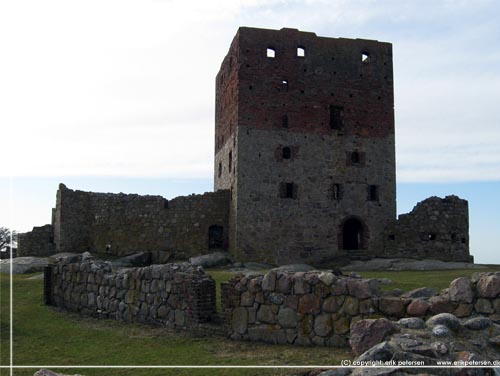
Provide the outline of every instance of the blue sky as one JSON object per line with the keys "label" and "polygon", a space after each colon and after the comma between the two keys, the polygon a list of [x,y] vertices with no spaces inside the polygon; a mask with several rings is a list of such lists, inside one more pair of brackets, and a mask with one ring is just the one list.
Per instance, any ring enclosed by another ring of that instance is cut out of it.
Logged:
{"label": "blue sky", "polygon": [[[20,0],[0,4],[0,29],[4,59],[0,59],[0,122],[2,126],[3,154],[8,160],[0,174],[0,222],[22,231],[49,222],[58,182],[63,181],[71,188],[98,191],[161,194],[167,197],[212,190],[214,95],[215,76],[238,26],[274,28],[293,27],[322,36],[374,39],[393,43],[398,191],[398,212],[407,212],[420,200],[431,195],[456,194],[470,200],[471,252],[479,262],[499,263],[500,215],[498,195],[500,183],[500,29],[498,22],[500,3],[495,1],[343,1],[309,0],[305,1],[217,0],[208,2],[179,0],[151,1],[40,1]],[[14,197],[9,201],[9,187],[12,183]]]}

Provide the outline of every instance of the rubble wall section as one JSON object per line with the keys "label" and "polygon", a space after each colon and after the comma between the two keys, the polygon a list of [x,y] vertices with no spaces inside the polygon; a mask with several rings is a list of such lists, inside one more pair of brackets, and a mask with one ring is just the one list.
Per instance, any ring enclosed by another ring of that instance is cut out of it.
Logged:
{"label": "rubble wall section", "polygon": [[55,253],[56,248],[54,240],[54,229],[52,225],[48,224],[43,226],[35,227],[34,226],[32,231],[18,234],[17,245],[17,257],[26,256],[35,256],[42,257],[51,255]]}

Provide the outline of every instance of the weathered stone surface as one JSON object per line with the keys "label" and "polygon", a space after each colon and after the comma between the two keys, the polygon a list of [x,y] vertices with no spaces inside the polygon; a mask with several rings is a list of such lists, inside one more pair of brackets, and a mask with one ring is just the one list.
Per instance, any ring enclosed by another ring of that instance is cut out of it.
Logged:
{"label": "weathered stone surface", "polygon": [[366,280],[360,279],[347,279],[347,285],[349,294],[357,298],[362,299],[369,298],[373,296],[378,294],[378,281],[375,279],[370,279]]}
{"label": "weathered stone surface", "polygon": [[246,332],[248,323],[248,313],[246,308],[242,307],[238,307],[233,310],[231,321],[231,327],[233,331],[240,334],[244,334]]}
{"label": "weathered stone surface", "polygon": [[474,308],[477,313],[484,314],[490,314],[494,313],[494,309],[489,299],[479,298],[474,306]]}
{"label": "weathered stone surface", "polygon": [[345,334],[349,332],[351,321],[349,317],[345,316],[341,316],[334,321],[333,324],[334,333],[337,334]]}
{"label": "weathered stone surface", "polygon": [[419,288],[415,289],[403,294],[402,297],[407,298],[417,299],[418,298],[429,298],[434,296],[437,295],[437,291],[435,289],[427,287],[421,287],[423,288]]}
{"label": "weathered stone surface", "polygon": [[408,315],[413,316],[425,316],[430,308],[430,304],[428,302],[421,299],[415,299],[408,305],[407,310]]}
{"label": "weathered stone surface", "polygon": [[389,361],[392,357],[395,350],[389,343],[388,341],[385,341],[375,345],[367,350],[363,353],[356,359],[359,361]]}
{"label": "weathered stone surface", "polygon": [[447,327],[447,326],[440,324],[439,324],[432,327],[432,334],[437,337],[446,337],[451,335],[450,328]]}
{"label": "weathered stone surface", "polygon": [[429,318],[426,322],[426,326],[431,328],[437,325],[443,325],[454,331],[457,331],[460,327],[460,322],[457,317],[452,314],[448,313],[440,313]]}
{"label": "weathered stone surface", "polygon": [[489,275],[483,274],[479,279],[477,283],[477,293],[479,297],[488,298],[495,298],[500,295],[500,275],[495,274]]}
{"label": "weathered stone surface", "polygon": [[452,312],[457,308],[458,304],[459,303],[450,302],[448,298],[448,297],[439,295],[441,296],[435,296],[429,299],[430,307],[430,311],[434,314]]}
{"label": "weathered stone surface", "polygon": [[459,302],[472,303],[474,297],[474,293],[472,289],[472,285],[469,279],[470,278],[463,277],[453,280],[450,284],[450,286],[448,291],[450,300],[455,302]]}
{"label": "weathered stone surface", "polygon": [[255,299],[255,294],[249,291],[246,291],[241,294],[241,303],[240,301],[241,306],[248,307],[249,307],[253,306]]}
{"label": "weathered stone surface", "polygon": [[278,322],[282,327],[287,328],[295,328],[297,325],[297,313],[293,310],[289,308],[281,307],[279,311],[277,316]]}
{"label": "weathered stone surface", "polygon": [[313,294],[307,294],[302,296],[299,300],[298,307],[298,312],[302,314],[312,313],[316,314],[320,311],[321,303],[320,299],[315,295]]}
{"label": "weathered stone surface", "polygon": [[321,272],[318,276],[319,280],[328,286],[332,285],[333,282],[336,278],[334,274],[330,272]]}
{"label": "weathered stone surface", "polygon": [[311,292],[311,287],[307,281],[305,280],[304,275],[305,273],[301,272],[297,272],[294,276],[294,293],[298,295],[301,294],[307,294]]}
{"label": "weathered stone surface", "polygon": [[314,323],[314,332],[319,336],[323,337],[327,336],[332,332],[333,328],[332,322],[332,318],[330,314],[321,314],[316,316]]}
{"label": "weathered stone surface", "polygon": [[262,290],[265,291],[271,292],[275,290],[276,286],[276,272],[274,271],[268,271],[264,276],[262,282]]}
{"label": "weathered stone surface", "polygon": [[278,283],[278,288],[279,292],[286,294],[290,293],[292,288],[293,279],[291,275],[286,274],[282,274],[279,278]]}
{"label": "weathered stone surface", "polygon": [[359,311],[359,300],[356,298],[351,296],[347,296],[345,299],[341,309],[341,311],[350,316],[354,316],[358,315]]}
{"label": "weathered stone surface", "polygon": [[117,259],[112,262],[113,267],[135,267],[146,266],[151,264],[151,252],[139,252]]}
{"label": "weathered stone surface", "polygon": [[386,315],[392,317],[396,317],[398,318],[404,316],[405,310],[403,301],[399,298],[393,298],[389,297],[387,298],[381,298],[379,302],[379,310]]}
{"label": "weathered stone surface", "polygon": [[344,296],[333,296],[326,299],[325,299],[323,303],[322,308],[325,312],[334,313],[339,311],[341,306],[344,302],[345,298]]}
{"label": "weathered stone surface", "polygon": [[463,303],[459,303],[458,308],[457,306],[456,310],[452,313],[456,316],[460,318],[470,316],[472,312],[474,307],[473,304]]}
{"label": "weathered stone surface", "polygon": [[387,319],[367,319],[365,320],[361,320],[351,325],[350,331],[351,333],[349,342],[353,351],[357,355],[359,355],[375,345],[383,341],[385,337],[397,331],[396,325]]}
{"label": "weathered stone surface", "polygon": [[267,305],[261,305],[257,312],[257,321],[259,321],[265,323],[273,324],[277,321],[276,320],[274,313],[271,306]]}
{"label": "weathered stone surface", "polygon": [[424,321],[420,318],[413,317],[409,317],[407,318],[403,318],[398,321],[398,325],[405,328],[414,329],[421,329],[425,327],[425,325]]}
{"label": "weathered stone surface", "polygon": [[475,317],[464,321],[463,326],[470,330],[482,330],[487,328],[491,326],[492,325],[492,321],[488,318],[484,317]]}

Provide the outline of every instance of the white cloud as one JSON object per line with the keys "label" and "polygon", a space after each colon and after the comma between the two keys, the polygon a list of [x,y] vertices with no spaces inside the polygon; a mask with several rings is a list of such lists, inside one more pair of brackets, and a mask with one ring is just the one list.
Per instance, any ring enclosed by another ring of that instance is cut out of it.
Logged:
{"label": "white cloud", "polygon": [[500,116],[496,106],[500,95],[500,61],[499,30],[495,17],[496,3],[488,1],[475,2],[349,1],[180,1],[25,1],[3,2],[0,12],[0,29],[4,59],[0,60],[0,120],[7,129],[3,137],[10,140],[2,151],[13,159],[2,175],[66,175],[170,176],[175,177],[212,176],[214,77],[239,25],[273,28],[293,27],[323,35],[377,39],[394,43],[398,176],[401,181],[456,181],[500,179]]}

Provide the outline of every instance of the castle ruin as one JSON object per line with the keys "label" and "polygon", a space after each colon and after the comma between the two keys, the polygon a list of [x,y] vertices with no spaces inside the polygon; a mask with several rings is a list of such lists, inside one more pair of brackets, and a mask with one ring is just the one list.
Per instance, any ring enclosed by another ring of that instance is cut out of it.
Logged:
{"label": "castle ruin", "polygon": [[152,252],[154,261],[163,262],[172,257],[187,257],[219,250],[228,251],[240,260],[278,264],[301,262],[319,265],[328,260],[379,257],[433,258],[448,261],[469,261],[468,202],[455,196],[432,197],[418,204],[412,212],[396,217],[395,133],[392,44],[370,40],[319,37],[315,34],[294,29],[270,30],[240,27],[216,78],[214,192],[166,200],[161,197],[74,191],[60,184],[51,225],[34,228],[32,232],[19,234],[18,255],[46,255],[58,252],[93,252],[125,255],[142,251]]}

